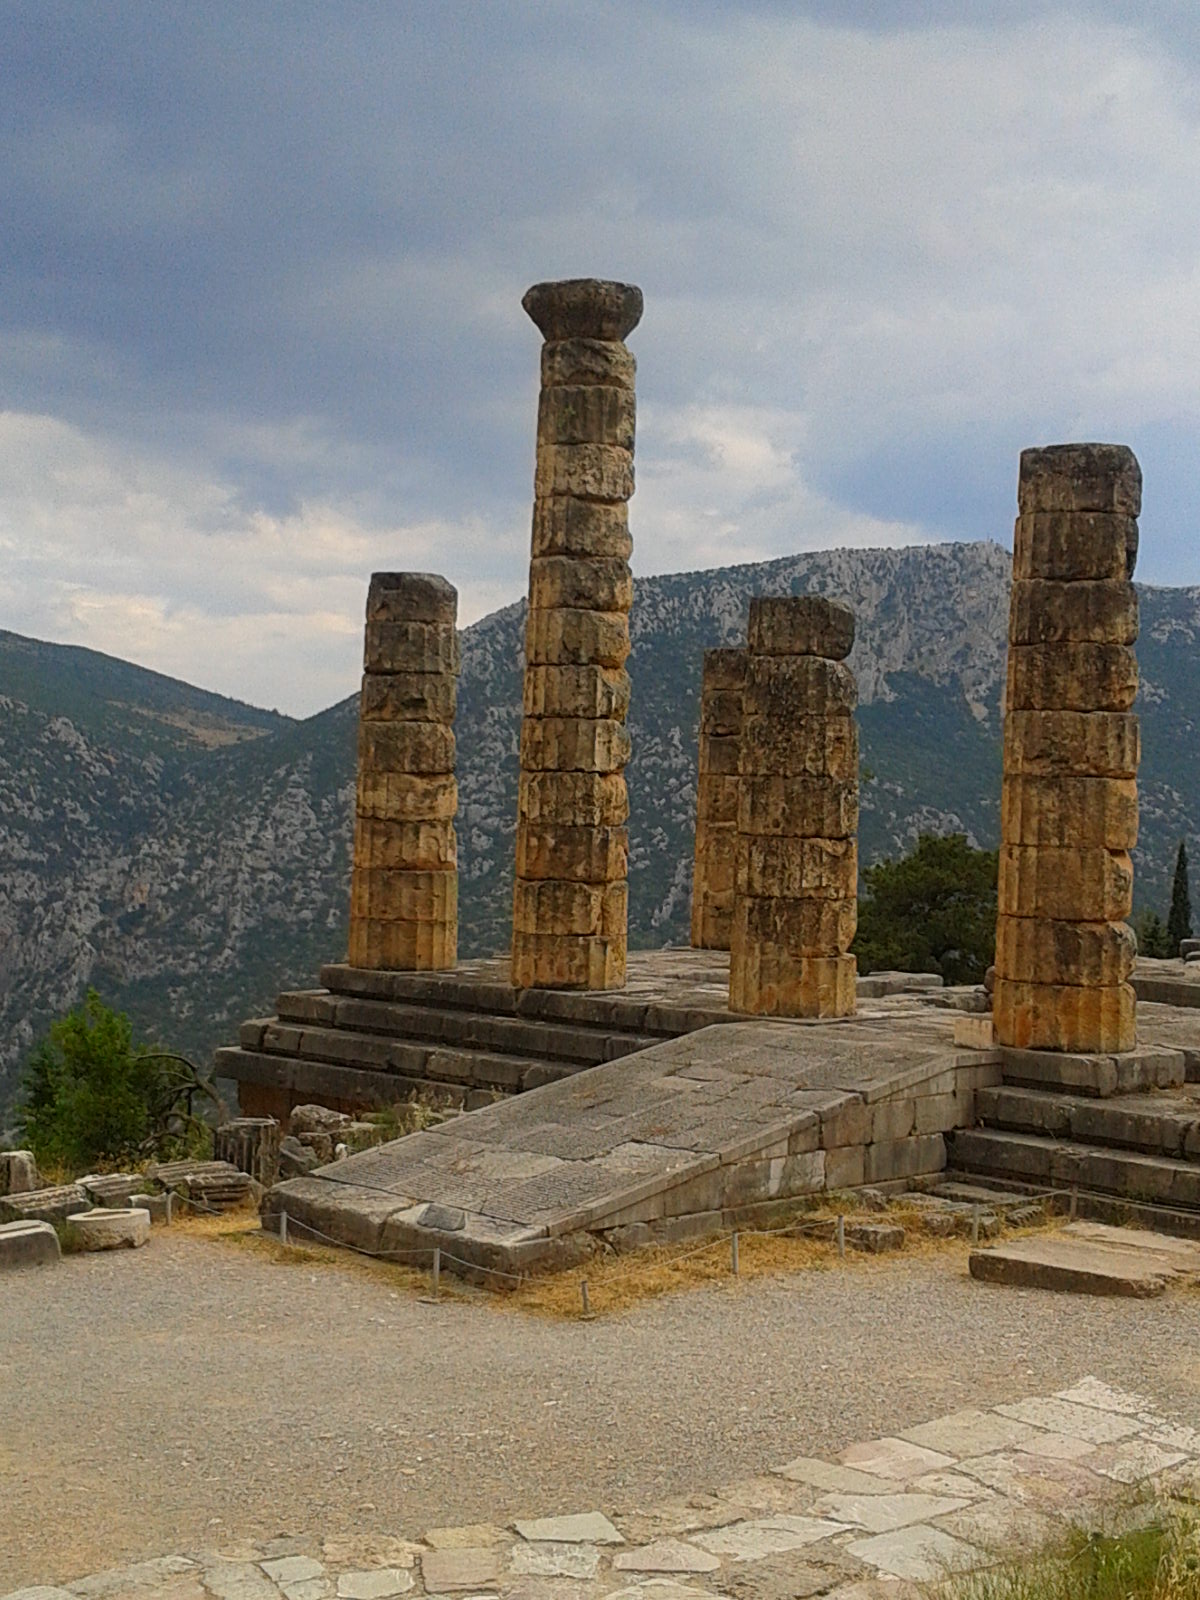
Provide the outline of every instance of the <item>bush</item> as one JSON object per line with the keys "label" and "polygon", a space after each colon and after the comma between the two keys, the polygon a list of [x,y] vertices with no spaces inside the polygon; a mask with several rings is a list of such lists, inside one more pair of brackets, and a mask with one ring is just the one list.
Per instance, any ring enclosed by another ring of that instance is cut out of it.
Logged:
{"label": "bush", "polygon": [[1158,914],[1146,908],[1134,918],[1132,924],[1137,940],[1138,954],[1145,957],[1164,959],[1178,954],[1178,941],[1173,941],[1167,926]]}
{"label": "bush", "polygon": [[91,989],[82,1005],[54,1024],[32,1052],[23,1075],[17,1112],[19,1133],[42,1165],[80,1172],[103,1166],[202,1152],[211,1146],[211,1133],[194,1109],[197,1096],[217,1102],[213,1090],[183,1057],[134,1044],[129,1018],[107,1007]]}
{"label": "bush", "polygon": [[906,857],[875,863],[863,873],[865,892],[859,903],[858,931],[853,947],[862,973],[887,969],[940,974],[947,984],[980,983],[995,955],[998,853],[971,847],[963,833],[939,837],[925,834]]}

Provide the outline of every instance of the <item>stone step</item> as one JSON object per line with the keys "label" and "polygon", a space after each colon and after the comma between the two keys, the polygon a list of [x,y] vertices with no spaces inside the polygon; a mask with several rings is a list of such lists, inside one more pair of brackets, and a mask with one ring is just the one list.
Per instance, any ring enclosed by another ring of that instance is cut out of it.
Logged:
{"label": "stone step", "polygon": [[1189,1160],[1200,1160],[1200,1096],[1186,1094],[1134,1095],[1104,1099],[1046,1092],[1005,1085],[976,1091],[976,1114],[990,1128],[1038,1134],[1083,1143],[1124,1148]]}
{"label": "stone step", "polygon": [[1049,1138],[1041,1135],[990,1129],[969,1129],[948,1134],[949,1164],[968,1173],[1014,1179],[1039,1188],[1081,1188],[1126,1199],[1188,1210],[1200,1210],[1200,1160],[1190,1161]]}
{"label": "stone step", "polygon": [[[1200,1239],[1200,1210],[1179,1209],[1170,1206],[1141,1203],[1133,1210],[1129,1201],[1118,1196],[1080,1189],[1073,1195],[1076,1217],[1125,1225],[1133,1218],[1138,1225],[1178,1237]],[[1040,1184],[988,1174],[987,1184],[1007,1192],[1013,1202],[1025,1206],[1042,1188]],[[981,1181],[975,1176],[956,1167],[948,1172],[952,1185],[965,1187]],[[1045,1202],[1060,1214],[1069,1214],[1073,1197],[1063,1195],[1052,1202]]]}
{"label": "stone step", "polygon": [[1144,1046],[1132,1051],[1116,1054],[1084,1054],[1003,1047],[1000,1052],[1002,1077],[1005,1084],[1103,1098],[1182,1086],[1186,1079],[1187,1064],[1184,1052],[1174,1049]]}
{"label": "stone step", "polygon": [[1172,1283],[1200,1279],[1200,1246],[1143,1229],[1110,1227],[1091,1222],[1075,1222],[1055,1233],[1007,1241],[972,1251],[968,1261],[971,1277],[987,1282],[1065,1292],[1144,1298],[1161,1296]]}

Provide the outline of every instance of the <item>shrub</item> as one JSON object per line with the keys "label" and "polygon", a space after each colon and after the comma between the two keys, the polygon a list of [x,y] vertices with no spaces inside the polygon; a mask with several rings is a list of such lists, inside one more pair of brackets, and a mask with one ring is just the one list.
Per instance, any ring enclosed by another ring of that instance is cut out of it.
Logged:
{"label": "shrub", "polygon": [[940,973],[947,984],[981,982],[995,955],[998,853],[971,847],[964,834],[940,836],[925,834],[910,853],[898,859],[877,862],[863,873],[865,890],[859,904],[858,931],[853,947],[863,973],[883,969]]}

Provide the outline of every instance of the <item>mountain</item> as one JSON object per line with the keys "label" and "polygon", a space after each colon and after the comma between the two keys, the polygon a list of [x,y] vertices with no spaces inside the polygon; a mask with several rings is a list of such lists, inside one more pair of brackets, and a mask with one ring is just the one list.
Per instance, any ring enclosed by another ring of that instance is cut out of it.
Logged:
{"label": "mountain", "polygon": [[[91,984],[146,1031],[202,1060],[286,985],[311,983],[321,962],[344,954],[357,709],[353,697],[304,722],[253,709],[98,654],[0,634],[0,1107],[31,1042]],[[632,621],[631,943],[643,947],[687,940],[698,692],[702,649],[741,640],[751,595],[812,591],[849,599],[859,620],[852,665],[858,674],[863,771],[860,849],[863,863],[906,849],[920,831],[964,831],[980,845],[998,838],[1001,694],[1011,556],[987,543],[811,553],[774,562],[639,580]],[[465,630],[458,720],[461,954],[499,951],[508,941],[524,605],[512,605]],[[1165,913],[1177,842],[1186,835],[1200,860],[1200,589],[1141,589],[1142,838],[1137,860],[1137,900]]]}

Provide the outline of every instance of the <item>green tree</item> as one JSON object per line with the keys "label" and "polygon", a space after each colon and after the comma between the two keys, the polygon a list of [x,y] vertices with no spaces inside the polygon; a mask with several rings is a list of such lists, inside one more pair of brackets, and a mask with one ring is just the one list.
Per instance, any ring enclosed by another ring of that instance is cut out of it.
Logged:
{"label": "green tree", "polygon": [[1137,940],[1138,954],[1145,957],[1162,959],[1178,953],[1178,941],[1173,944],[1167,926],[1159,915],[1148,908],[1144,908],[1133,920],[1132,924]]}
{"label": "green tree", "polygon": [[1188,863],[1185,840],[1181,840],[1178,849],[1173,882],[1171,903],[1166,928],[1168,939],[1171,947],[1168,954],[1172,956],[1178,956],[1181,941],[1193,937],[1191,917]]}
{"label": "green tree", "polygon": [[89,990],[83,1004],[55,1023],[32,1052],[25,1069],[17,1112],[20,1134],[41,1163],[79,1172],[103,1165],[189,1152],[204,1147],[210,1134],[196,1110],[197,1098],[217,1104],[215,1093],[184,1057],[134,1044],[130,1018],[105,1006],[95,991]]}
{"label": "green tree", "polygon": [[908,856],[876,863],[864,872],[865,894],[860,898],[857,936],[853,948],[863,973],[884,969],[940,973],[947,984],[980,982],[994,957],[998,860],[997,852],[973,848],[962,833],[943,836],[923,834]]}

